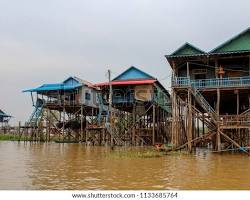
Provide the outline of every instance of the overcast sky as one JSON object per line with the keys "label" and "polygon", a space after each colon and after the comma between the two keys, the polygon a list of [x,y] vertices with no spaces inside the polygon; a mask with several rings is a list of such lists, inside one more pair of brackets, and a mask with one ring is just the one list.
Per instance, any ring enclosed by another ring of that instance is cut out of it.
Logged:
{"label": "overcast sky", "polygon": [[206,51],[211,50],[226,40],[250,26],[250,0],[244,0],[110,0],[0,0],[0,108],[14,116],[12,124],[19,121],[25,122],[32,111],[31,99],[29,93],[22,93],[22,89],[38,86],[44,83],[60,82],[69,76],[74,75],[92,82],[101,82],[107,79],[105,75],[108,68],[112,69],[113,77],[132,65],[140,68],[158,78],[165,86],[169,88],[169,80],[165,78],[171,73],[164,55],[171,53],[181,45],[187,41]]}

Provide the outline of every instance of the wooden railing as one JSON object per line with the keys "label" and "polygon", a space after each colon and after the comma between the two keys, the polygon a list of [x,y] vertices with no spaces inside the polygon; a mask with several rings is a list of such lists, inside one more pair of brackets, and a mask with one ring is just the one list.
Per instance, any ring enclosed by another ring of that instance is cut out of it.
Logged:
{"label": "wooden railing", "polygon": [[186,87],[191,85],[192,86],[196,88],[202,89],[203,88],[207,88],[234,87],[241,87],[250,86],[250,76],[247,76],[243,77],[225,78],[203,79],[199,80],[193,80],[187,77],[172,77],[172,86],[175,87]]}
{"label": "wooden railing", "polygon": [[45,102],[45,105],[62,105],[60,106],[67,105],[79,105],[79,101],[73,100],[49,100]]}
{"label": "wooden railing", "polygon": [[220,115],[220,126],[236,126],[234,127],[241,126],[249,126],[250,128],[250,118],[249,116],[239,115]]}

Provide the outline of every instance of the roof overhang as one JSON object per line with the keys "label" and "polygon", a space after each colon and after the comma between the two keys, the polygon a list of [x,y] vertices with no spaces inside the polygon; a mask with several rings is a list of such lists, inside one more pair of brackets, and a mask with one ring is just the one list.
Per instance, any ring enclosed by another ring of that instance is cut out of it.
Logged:
{"label": "roof overhang", "polygon": [[158,81],[155,79],[144,79],[142,80],[129,80],[115,81],[107,82],[95,84],[95,86],[99,87],[103,87],[111,85],[110,84],[110,82],[112,86],[120,86],[124,85],[122,86],[129,85],[140,85],[153,84]]}
{"label": "roof overhang", "polygon": [[56,91],[63,91],[72,90],[78,88],[82,86],[82,84],[69,85],[61,84],[45,84],[39,87],[25,90],[22,91],[25,92],[39,92]]}

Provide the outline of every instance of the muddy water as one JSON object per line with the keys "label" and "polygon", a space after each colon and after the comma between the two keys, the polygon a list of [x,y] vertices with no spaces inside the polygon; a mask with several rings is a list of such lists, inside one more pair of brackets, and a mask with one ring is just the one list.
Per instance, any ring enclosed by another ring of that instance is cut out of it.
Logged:
{"label": "muddy water", "polygon": [[[192,155],[171,155],[155,158],[146,158],[130,157],[124,156],[120,157],[111,152],[109,148],[101,147],[86,147],[80,144],[58,144],[54,143],[48,144],[38,144],[11,142],[0,142],[0,189],[100,189],[250,189],[250,157],[240,154],[224,154],[222,155],[200,151]],[[130,149],[130,151],[140,151],[140,149]],[[123,151],[123,149],[117,149],[114,151]]]}

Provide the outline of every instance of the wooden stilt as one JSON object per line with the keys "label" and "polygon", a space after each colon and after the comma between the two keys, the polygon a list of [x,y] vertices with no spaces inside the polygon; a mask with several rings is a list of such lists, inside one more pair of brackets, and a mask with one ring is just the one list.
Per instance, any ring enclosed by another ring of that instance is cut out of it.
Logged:
{"label": "wooden stilt", "polygon": [[155,117],[156,119],[155,112],[155,103],[153,106],[153,123],[152,136],[152,145],[155,145],[155,122],[156,124]]}
{"label": "wooden stilt", "polygon": [[[218,122],[217,127],[216,141],[217,151],[220,152],[221,150],[221,139],[220,134],[221,136],[220,126]],[[220,91],[221,90],[217,89],[217,104],[216,108],[217,116],[221,115],[220,114]]]}
{"label": "wooden stilt", "polygon": [[136,145],[135,139],[136,129],[136,105],[134,102],[133,107],[133,111],[132,115],[133,119],[132,130],[132,145]]}
{"label": "wooden stilt", "polygon": [[80,119],[81,126],[80,131],[80,140],[82,143],[83,139],[83,105],[81,105],[81,108]]}
{"label": "wooden stilt", "polygon": [[192,152],[192,129],[193,131],[192,124],[193,126],[192,120],[193,122],[192,117],[192,100],[189,88],[188,91],[188,128],[187,133],[188,147],[188,151],[191,152]]}

